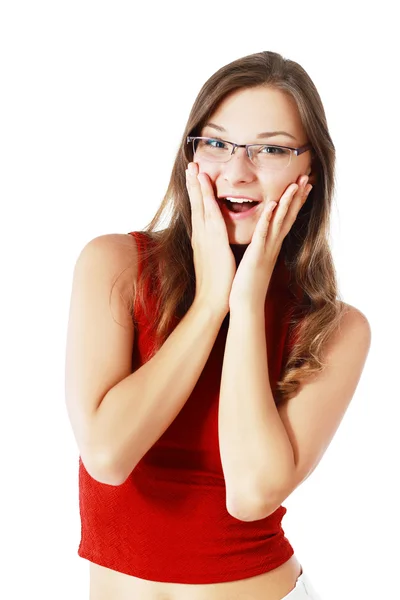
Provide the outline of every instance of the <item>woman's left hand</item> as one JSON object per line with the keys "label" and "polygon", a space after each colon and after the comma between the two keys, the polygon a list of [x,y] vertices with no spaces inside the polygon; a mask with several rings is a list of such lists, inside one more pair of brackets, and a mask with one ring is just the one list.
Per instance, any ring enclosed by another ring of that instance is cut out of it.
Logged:
{"label": "woman's left hand", "polygon": [[233,281],[229,299],[230,310],[237,306],[250,305],[255,306],[264,305],[269,283],[284,239],[291,228],[312,187],[309,183],[307,186],[308,176],[301,176],[297,184],[290,184],[281,197],[278,203],[266,200],[265,205],[255,228],[251,241],[244,254],[238,267]]}

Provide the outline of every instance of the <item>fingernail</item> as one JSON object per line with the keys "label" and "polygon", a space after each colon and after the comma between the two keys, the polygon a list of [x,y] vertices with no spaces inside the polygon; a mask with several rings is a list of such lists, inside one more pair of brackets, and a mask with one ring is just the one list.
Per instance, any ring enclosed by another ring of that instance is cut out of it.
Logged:
{"label": "fingernail", "polygon": [[192,163],[191,162],[188,166],[188,168],[189,174],[194,175],[196,174],[196,168],[194,164]]}
{"label": "fingernail", "polygon": [[308,194],[309,194],[309,193],[311,190],[313,186],[310,183],[305,189],[305,193]]}

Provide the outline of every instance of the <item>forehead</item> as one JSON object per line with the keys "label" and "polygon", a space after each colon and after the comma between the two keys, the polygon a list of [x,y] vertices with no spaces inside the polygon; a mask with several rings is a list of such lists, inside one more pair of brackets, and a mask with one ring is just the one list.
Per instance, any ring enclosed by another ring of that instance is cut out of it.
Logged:
{"label": "forehead", "polygon": [[[240,140],[254,138],[259,133],[265,131],[274,131],[283,130],[289,132],[299,140],[304,137],[305,133],[295,101],[288,95],[275,88],[259,87],[235,91],[224,99],[208,120],[223,127],[231,137]],[[210,133],[217,130],[209,129]]]}

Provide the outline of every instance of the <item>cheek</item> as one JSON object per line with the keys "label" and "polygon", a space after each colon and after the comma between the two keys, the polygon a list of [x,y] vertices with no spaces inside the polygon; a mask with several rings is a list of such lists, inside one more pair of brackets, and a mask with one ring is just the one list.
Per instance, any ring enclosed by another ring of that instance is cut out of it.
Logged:
{"label": "cheek", "polygon": [[262,188],[263,196],[276,201],[280,198],[286,189],[293,181],[291,174],[286,171],[284,172],[273,172],[264,174],[260,181]]}
{"label": "cheek", "polygon": [[218,175],[218,169],[216,165],[212,165],[211,163],[207,162],[202,162],[204,161],[194,159],[194,162],[198,165],[199,169],[199,173],[206,173],[212,181],[214,181]]}
{"label": "cheek", "polygon": [[265,173],[260,179],[264,195],[275,201],[281,197],[286,190],[292,183],[296,183],[300,175],[306,173],[305,169],[300,168],[299,164],[292,165],[287,169],[283,171]]}

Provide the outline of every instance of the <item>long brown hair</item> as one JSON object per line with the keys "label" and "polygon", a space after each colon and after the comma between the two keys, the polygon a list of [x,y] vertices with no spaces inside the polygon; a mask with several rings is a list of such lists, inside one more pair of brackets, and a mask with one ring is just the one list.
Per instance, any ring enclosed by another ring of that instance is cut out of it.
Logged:
{"label": "long brown hair", "polygon": [[[313,169],[316,178],[312,189],[282,245],[281,252],[293,280],[302,292],[297,311],[292,313],[290,321],[291,348],[276,388],[279,403],[296,394],[302,382],[323,369],[322,353],[329,338],[339,325],[345,305],[338,297],[337,279],[328,240],[332,199],[334,192],[335,147],[329,133],[324,109],[316,87],[304,69],[297,63],[271,51],[262,51],[236,60],[222,67],[205,82],[194,103],[182,135],[181,143],[175,159],[168,188],[161,204],[151,222],[143,229],[152,241],[142,259],[142,275],[133,287],[132,307],[137,300],[146,312],[144,282],[149,278],[153,281],[157,273],[159,289],[157,314],[150,316],[154,323],[155,345],[151,358],[163,344],[172,330],[171,325],[174,316],[183,317],[192,304],[195,293],[195,274],[191,241],[192,230],[190,201],[186,187],[185,171],[189,162],[193,161],[192,146],[186,143],[187,136],[199,135],[203,126],[226,96],[236,90],[261,86],[274,87],[291,96],[296,102],[304,129],[313,148]],[[164,230],[157,230],[166,211],[171,211],[170,223]]]}

